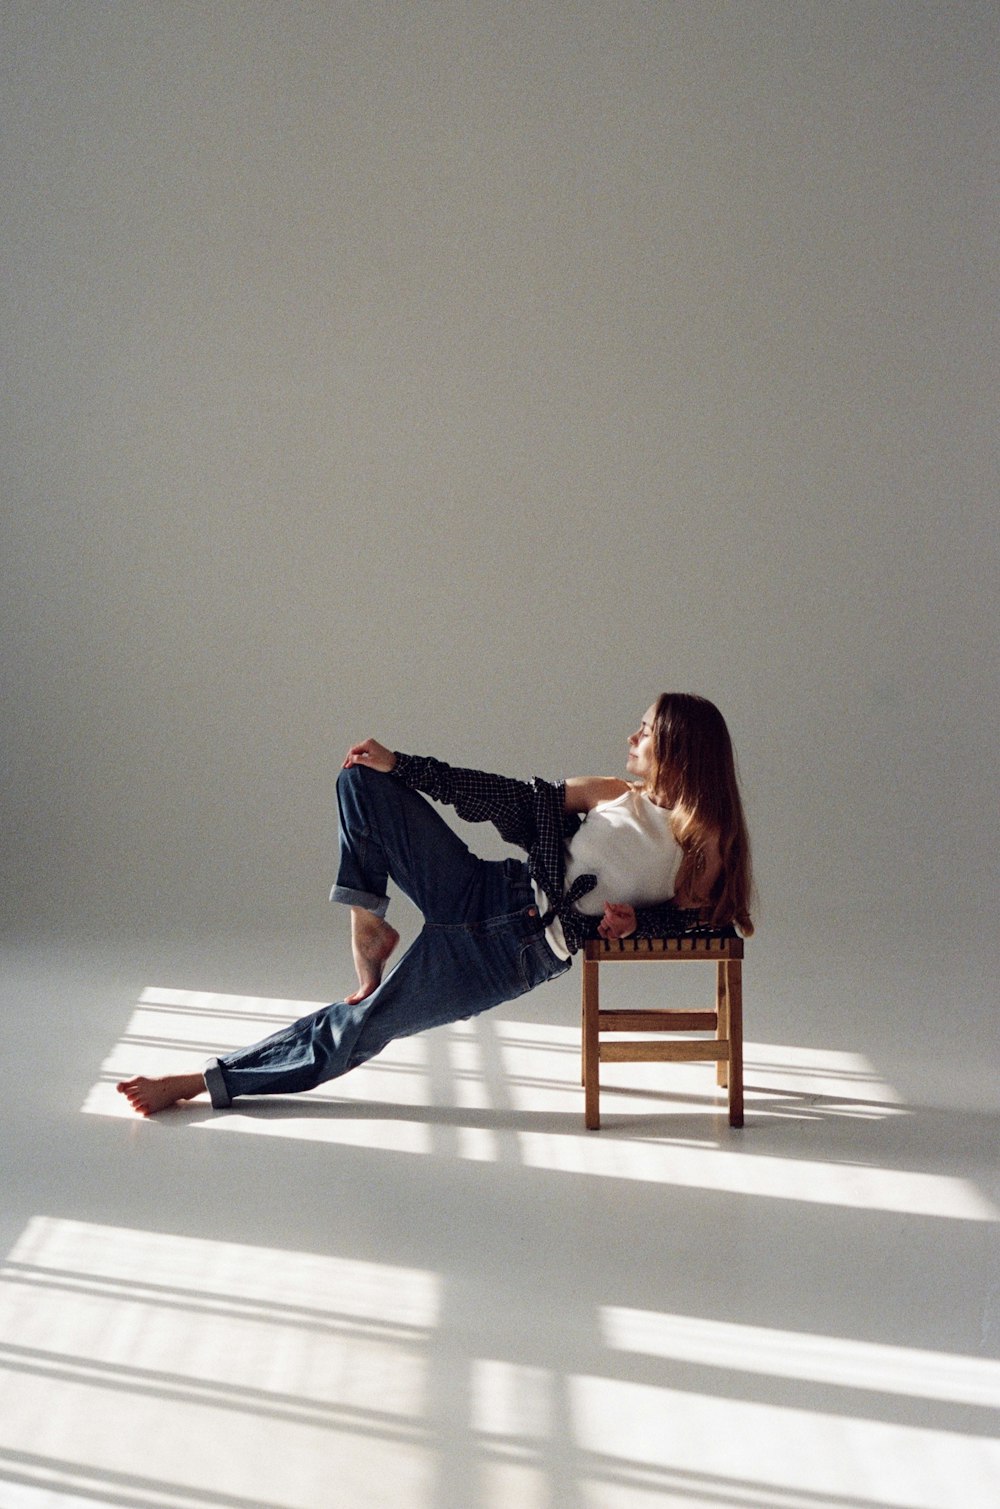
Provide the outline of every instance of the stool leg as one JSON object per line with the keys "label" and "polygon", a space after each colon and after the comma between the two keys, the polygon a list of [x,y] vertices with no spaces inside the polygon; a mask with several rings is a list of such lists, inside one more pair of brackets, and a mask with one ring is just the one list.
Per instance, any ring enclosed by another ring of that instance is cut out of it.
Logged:
{"label": "stool leg", "polygon": [[587,985],[586,966],[584,963],[583,969],[581,996],[581,1085],[585,1086],[587,1081],[587,1044],[586,1025],[587,1021],[586,1004],[586,991]]}
{"label": "stool leg", "polygon": [[[717,1024],[716,1035],[718,1041],[728,1040],[730,1027],[729,1022],[729,1000],[725,962],[720,961],[717,965],[716,1004]],[[729,1083],[728,1059],[720,1059],[717,1064],[717,1084],[725,1089]]]}
{"label": "stool leg", "polygon": [[599,1100],[599,1005],[598,962],[585,959],[583,966],[583,1055],[585,1104],[585,1128],[590,1129],[599,1129],[600,1123]]}
{"label": "stool leg", "polygon": [[725,963],[729,1020],[729,1122],[732,1127],[742,1127],[744,1123],[742,1010],[742,961],[730,960]]}

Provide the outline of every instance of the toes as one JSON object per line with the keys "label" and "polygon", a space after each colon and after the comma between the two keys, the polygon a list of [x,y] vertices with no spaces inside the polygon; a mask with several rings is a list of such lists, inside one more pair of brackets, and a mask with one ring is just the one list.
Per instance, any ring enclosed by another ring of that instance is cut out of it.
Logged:
{"label": "toes", "polygon": [[376,986],[373,984],[357,990],[345,997],[345,1004],[357,1004],[372,994]]}
{"label": "toes", "polygon": [[151,1114],[148,1100],[144,1094],[142,1087],[143,1082],[140,1077],[129,1081],[118,1082],[116,1088],[125,1098],[134,1111],[145,1116]]}

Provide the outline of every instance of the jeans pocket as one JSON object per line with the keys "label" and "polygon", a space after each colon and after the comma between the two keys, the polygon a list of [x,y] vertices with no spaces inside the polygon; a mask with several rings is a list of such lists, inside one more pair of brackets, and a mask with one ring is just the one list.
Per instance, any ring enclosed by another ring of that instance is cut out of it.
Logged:
{"label": "jeans pocket", "polygon": [[564,972],[569,966],[569,961],[560,960],[549,947],[543,935],[536,935],[522,945],[519,958],[519,971],[524,982],[524,990],[529,991],[544,983],[555,976]]}

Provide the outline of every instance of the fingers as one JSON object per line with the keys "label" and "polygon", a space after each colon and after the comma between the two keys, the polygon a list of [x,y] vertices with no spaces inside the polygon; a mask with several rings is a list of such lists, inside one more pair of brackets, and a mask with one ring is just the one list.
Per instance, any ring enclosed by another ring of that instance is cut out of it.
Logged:
{"label": "fingers", "polygon": [[622,908],[616,904],[605,902],[603,916],[598,926],[598,935],[607,940],[617,938],[620,934],[622,919],[620,915]]}
{"label": "fingers", "polygon": [[605,902],[603,918],[598,925],[598,935],[605,939],[617,939],[626,937],[635,930],[636,922],[634,910],[629,904],[620,904]]}
{"label": "fingers", "polygon": [[352,766],[361,766],[384,772],[392,770],[396,762],[394,753],[374,739],[370,738],[351,746],[343,762],[343,768],[347,769]]}
{"label": "fingers", "polygon": [[375,743],[371,738],[351,746],[344,761],[344,768],[360,764],[373,764],[373,759]]}

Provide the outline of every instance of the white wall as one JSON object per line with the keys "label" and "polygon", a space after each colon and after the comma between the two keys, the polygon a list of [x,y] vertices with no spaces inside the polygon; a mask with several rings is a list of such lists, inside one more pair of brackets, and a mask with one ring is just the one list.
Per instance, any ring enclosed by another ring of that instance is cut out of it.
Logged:
{"label": "white wall", "polygon": [[59,932],[324,924],[334,845],[332,782],[345,743],[370,731],[399,746],[527,774],[620,769],[626,732],[660,689],[698,689],[719,701],[736,736],[757,850],[762,906],[751,958],[756,1031],[879,1053],[910,1094],[950,1091],[890,1038],[909,1022],[928,1064],[967,1030],[989,1095],[996,992],[988,982],[996,897],[996,688],[995,191],[986,156],[997,125],[997,15],[992,3],[373,3],[19,1],[3,7],[3,221],[6,318],[3,480],[5,829],[10,926]]}

